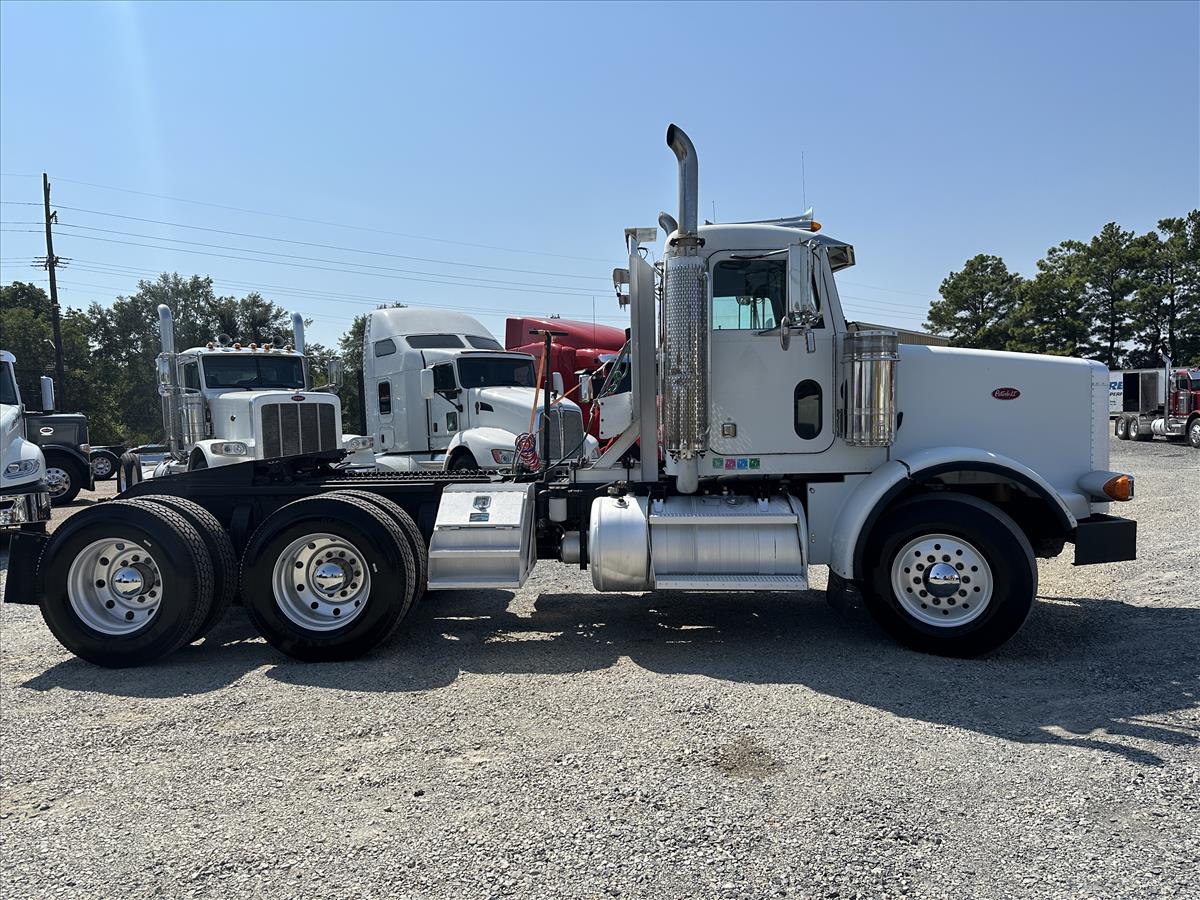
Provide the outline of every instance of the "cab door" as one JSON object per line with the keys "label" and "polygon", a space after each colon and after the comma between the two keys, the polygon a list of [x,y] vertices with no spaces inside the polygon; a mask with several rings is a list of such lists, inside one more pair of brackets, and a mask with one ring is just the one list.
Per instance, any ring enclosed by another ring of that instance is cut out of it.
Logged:
{"label": "cab door", "polygon": [[821,307],[809,341],[801,327],[791,326],[787,350],[781,345],[782,318],[798,306],[796,296],[807,282],[820,308],[820,294],[814,286],[815,259],[806,246],[799,245],[784,250],[721,252],[710,257],[709,279],[710,293],[709,443],[712,451],[723,456],[753,456],[788,453],[814,453],[826,450],[833,444],[833,383],[834,331],[830,314]]}
{"label": "cab door", "polygon": [[434,396],[428,403],[428,432],[431,451],[441,453],[446,451],[452,438],[462,427],[463,410],[461,400],[462,392],[456,380],[453,362],[436,363],[432,368],[434,375]]}

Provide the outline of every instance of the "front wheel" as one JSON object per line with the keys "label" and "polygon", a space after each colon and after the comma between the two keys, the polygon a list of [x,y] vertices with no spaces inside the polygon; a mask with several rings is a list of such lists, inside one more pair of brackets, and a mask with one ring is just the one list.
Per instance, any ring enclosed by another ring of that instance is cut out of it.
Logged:
{"label": "front wheel", "polygon": [[1192,420],[1188,428],[1188,443],[1193,448],[1200,449],[1200,417]]}
{"label": "front wheel", "polygon": [[98,481],[107,480],[115,476],[119,463],[119,459],[117,455],[107,450],[94,451],[91,457],[91,466],[94,479]]}
{"label": "front wheel", "polygon": [[477,471],[479,467],[473,455],[468,450],[456,455],[449,465],[448,470],[453,472],[468,471]]}
{"label": "front wheel", "polygon": [[1037,568],[1031,545],[1014,521],[998,507],[967,495],[943,494],[915,497],[892,508],[867,546],[867,558],[876,564],[863,586],[864,602],[871,613],[892,636],[916,650],[948,656],[972,657],[987,653],[1007,641],[1023,625],[1037,593]]}
{"label": "front wheel", "polygon": [[76,497],[83,486],[85,475],[80,466],[72,460],[60,457],[56,454],[47,456],[46,480],[49,487],[52,506],[62,506],[71,503]]}

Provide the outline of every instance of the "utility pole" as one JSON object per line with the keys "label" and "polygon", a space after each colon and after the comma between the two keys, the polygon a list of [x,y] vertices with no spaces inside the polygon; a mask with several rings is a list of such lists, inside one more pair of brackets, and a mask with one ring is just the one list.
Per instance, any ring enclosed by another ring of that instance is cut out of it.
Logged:
{"label": "utility pole", "polygon": [[58,259],[54,254],[52,238],[52,221],[56,221],[56,214],[52,213],[50,207],[50,185],[47,174],[43,172],[43,188],[46,242],[46,258],[45,265],[49,275],[52,322],[56,361],[56,378],[58,394],[65,401],[66,396],[64,371],[63,350],[60,322],[60,310],[57,293],[56,270]]}

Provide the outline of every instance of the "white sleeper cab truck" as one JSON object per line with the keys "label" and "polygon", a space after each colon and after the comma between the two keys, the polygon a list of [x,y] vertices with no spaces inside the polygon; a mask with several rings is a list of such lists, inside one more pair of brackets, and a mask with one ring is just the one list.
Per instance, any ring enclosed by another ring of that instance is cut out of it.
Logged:
{"label": "white sleeper cab truck", "polygon": [[[15,357],[8,351],[0,350],[0,528],[17,527],[33,531],[44,531],[46,522],[51,518],[51,496],[45,459],[39,446],[27,438],[26,416],[15,375]],[[50,379],[44,376],[41,380],[43,409],[53,409],[53,386]]]}
{"label": "white sleeper cab truck", "polygon": [[[1037,595],[1038,558],[1057,556],[1070,543],[1078,566],[1135,558],[1136,523],[1109,514],[1111,503],[1133,499],[1133,478],[1108,469],[1108,371],[1101,365],[1074,359],[898,343],[894,331],[847,329],[835,276],[856,261],[852,245],[823,235],[812,218],[699,226],[697,158],[689,137],[673,125],[666,134],[679,166],[679,215],[659,217],[666,238],[654,266],[640,252],[656,229],[627,230],[628,267],[613,274],[630,313],[630,422],[597,457],[521,473],[345,472],[318,455],[211,469],[142,484],[74,516],[50,537],[18,534],[5,599],[40,604],[46,624],[68,649],[99,664],[128,666],[154,659],[201,635],[231,588],[212,561],[240,556],[241,594],[256,626],[272,646],[303,660],[345,659],[366,652],[394,632],[423,592],[519,588],[538,560],[555,560],[587,570],[596,589],[633,603],[646,591],[702,591],[707,602],[737,604],[753,592],[805,592],[813,565],[828,566],[831,601],[857,597],[894,637],[920,651],[970,657],[998,648],[1022,626]],[[487,396],[456,379],[459,405]]]}
{"label": "white sleeper cab truck", "polygon": [[404,308],[374,310],[368,317],[363,347],[364,391],[367,429],[375,445],[377,466],[396,471],[512,469],[516,455],[515,442],[520,434],[534,434],[540,458],[541,434],[549,433],[548,452],[552,463],[594,457],[599,443],[586,432],[581,407],[562,396],[562,375],[541,373],[550,396],[538,388],[538,367],[530,354],[506,351],[475,318],[461,313]]}
{"label": "white sleeper cab truck", "polygon": [[[153,469],[153,477],[295,454],[334,453],[344,449],[340,400],[335,394],[341,363],[330,366],[331,387],[323,391],[311,391],[301,316],[293,313],[294,345],[283,347],[222,339],[176,353],[171,310],[165,305],[158,306],[162,352],[158,359],[158,376],[167,449],[166,457]],[[135,454],[126,454],[117,473],[122,488],[139,481],[142,470]],[[360,449],[356,442],[345,449]]]}

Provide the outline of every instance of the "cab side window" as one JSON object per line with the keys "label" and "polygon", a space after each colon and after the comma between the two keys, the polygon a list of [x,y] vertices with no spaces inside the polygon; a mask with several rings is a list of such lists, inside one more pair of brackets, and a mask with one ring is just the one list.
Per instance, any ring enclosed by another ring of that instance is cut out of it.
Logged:
{"label": "cab side window", "polygon": [[199,364],[195,362],[187,362],[182,367],[182,380],[184,389],[199,391],[201,388],[199,372]]}
{"label": "cab side window", "polygon": [[440,393],[453,392],[457,390],[452,364],[446,363],[433,366],[434,378],[434,387],[435,391]]}
{"label": "cab side window", "polygon": [[[711,329],[715,330],[742,330],[769,331],[778,328],[781,320],[788,310],[787,288],[788,284],[787,261],[782,255],[756,259],[728,259],[715,263],[712,273]],[[813,327],[823,327],[819,320]]]}
{"label": "cab side window", "polygon": [[389,415],[391,411],[390,382],[385,380],[379,382],[378,389],[378,402],[380,415]]}

